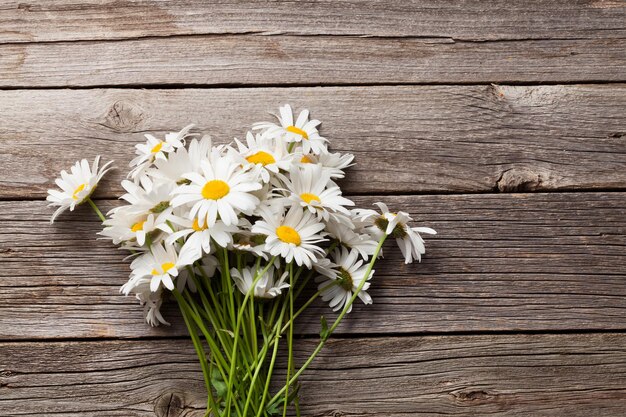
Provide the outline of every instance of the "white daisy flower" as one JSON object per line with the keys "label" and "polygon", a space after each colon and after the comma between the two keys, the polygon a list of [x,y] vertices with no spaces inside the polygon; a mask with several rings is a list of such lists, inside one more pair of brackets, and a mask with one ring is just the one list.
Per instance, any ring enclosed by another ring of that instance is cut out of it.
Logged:
{"label": "white daisy flower", "polygon": [[141,178],[139,185],[127,180],[122,181],[121,185],[128,192],[120,198],[130,203],[129,210],[138,213],[150,213],[159,214],[171,207],[170,201],[171,197],[171,193],[176,185],[169,181],[165,181],[157,179],[153,180],[145,176]]}
{"label": "white daisy flower", "polygon": [[246,138],[246,144],[241,143],[238,139],[235,139],[238,149],[238,153],[231,148],[232,152],[232,157],[239,160],[238,162],[247,165],[252,165],[258,170],[264,183],[268,183],[272,174],[276,174],[281,170],[289,170],[291,165],[292,155],[288,153],[283,141],[274,139],[270,137],[261,135],[254,135],[248,131]]}
{"label": "white daisy flower", "polygon": [[123,242],[136,242],[139,246],[143,246],[146,242],[148,236],[153,243],[155,243],[154,235],[168,225],[165,224],[170,215],[171,207],[158,214],[152,213],[144,213],[135,211],[132,206],[122,206],[112,209],[108,214],[108,219],[103,224],[105,227],[99,234],[111,239],[114,244],[119,244]]}
{"label": "white daisy flower", "polygon": [[200,258],[200,255],[192,250],[182,251],[178,254],[175,247],[171,245],[156,244],[151,247],[149,252],[147,252],[133,260],[131,267],[132,271],[129,281],[122,291],[127,294],[136,286],[140,284],[145,278],[150,278],[150,290],[155,293],[162,286],[170,290],[174,289],[173,278],[179,275],[179,270],[185,266],[190,265],[196,260]]}
{"label": "white daisy flower", "polygon": [[[258,279],[253,291],[253,296],[258,299],[271,299],[280,295],[283,289],[289,288],[289,284],[285,282],[289,272],[285,271],[279,279],[275,281],[275,271],[274,266],[270,266],[262,277]],[[241,293],[245,295],[250,291],[256,277],[256,268],[246,267],[241,272],[234,268],[231,269],[231,276]]]}
{"label": "white daisy flower", "polygon": [[189,214],[190,219],[197,218],[200,224],[207,224],[210,228],[216,223],[218,216],[227,225],[236,225],[238,221],[238,213],[251,214],[259,203],[259,199],[250,192],[261,189],[261,183],[256,181],[254,174],[244,169],[230,158],[226,156],[222,156],[215,150],[210,156],[209,160],[202,160],[201,165],[202,174],[192,173],[183,176],[192,182],[188,185],[181,185],[173,192],[175,196],[172,200],[172,206],[177,207],[188,204],[193,204]]}
{"label": "white daisy flower", "polygon": [[323,171],[323,168],[319,165],[311,165],[300,168],[296,167],[291,169],[289,178],[285,180],[287,187],[290,192],[289,200],[307,209],[314,214],[327,221],[332,213],[342,213],[347,216],[350,212],[343,206],[354,206],[354,202],[342,196],[341,189],[331,181],[328,173]]}
{"label": "white daisy flower", "polygon": [[334,238],[338,243],[347,248],[356,250],[365,260],[375,253],[378,242],[372,239],[370,235],[366,233],[361,234],[357,233],[343,222],[331,220],[326,223],[326,230],[331,238]]}
{"label": "white daisy flower", "polygon": [[226,225],[221,220],[217,220],[214,225],[209,227],[205,222],[201,224],[197,218],[190,220],[178,217],[173,217],[172,222],[182,226],[183,230],[175,231],[171,230],[171,233],[166,240],[166,244],[170,245],[182,238],[186,238],[184,245],[193,247],[198,252],[208,254],[212,253],[211,246],[213,240],[219,246],[224,248],[233,242],[233,234],[239,231],[237,225]]}
{"label": "white daisy flower", "polygon": [[330,153],[326,152],[318,155],[310,154],[303,155],[297,160],[301,164],[318,164],[322,166],[324,170],[328,173],[331,179],[339,179],[345,177],[344,169],[353,166],[354,155],[347,153],[344,154],[340,153]]}
{"label": "white daisy flower", "polygon": [[150,289],[150,279],[143,279],[139,285],[134,288],[134,292],[136,293],[136,297],[144,308],[144,314],[146,322],[153,327],[159,326],[161,324],[170,325],[170,323],[165,320],[160,311],[163,301],[163,297],[162,290],[158,288],[157,292],[152,292]]}
{"label": "white daisy flower", "polygon": [[158,159],[166,160],[166,155],[176,149],[184,146],[184,138],[189,134],[189,130],[195,125],[189,125],[178,132],[173,132],[166,134],[164,140],[160,140],[149,134],[144,135],[147,139],[146,143],[136,145],[136,157],[132,159],[129,165],[133,167],[128,176],[133,179],[137,180],[154,161]]}
{"label": "white daisy flower", "polygon": [[[337,265],[337,272],[334,278],[326,276],[321,276],[316,279],[321,296],[324,301],[328,302],[333,311],[337,311],[345,307],[364,279],[369,282],[375,271],[373,269],[366,278],[366,275],[369,265],[358,258],[358,252],[355,250],[349,250],[345,248],[337,249],[333,252],[334,263]],[[357,296],[366,304],[372,304],[372,297],[366,292],[371,283],[366,282]],[[352,306],[349,307],[348,314],[351,310]]]}
{"label": "white daisy flower", "polygon": [[374,203],[382,210],[380,214],[373,210],[361,210],[356,212],[361,213],[363,221],[369,221],[371,225],[368,229],[372,235],[380,238],[383,234],[392,235],[395,239],[405,259],[406,264],[411,263],[415,260],[421,263],[421,255],[425,253],[424,241],[418,233],[423,233],[435,235],[436,231],[427,227],[409,227],[408,222],[413,220],[408,213],[400,211],[397,213],[390,212],[387,206],[381,202]]}
{"label": "white daisy flower", "polygon": [[299,115],[295,123],[294,122],[293,113],[290,105],[287,104],[279,108],[280,113],[277,117],[279,121],[280,125],[269,122],[260,122],[253,125],[253,130],[262,129],[264,134],[274,138],[281,138],[290,143],[294,142],[302,144],[302,152],[305,154],[312,152],[316,154],[327,152],[326,145],[327,140],[319,135],[317,127],[321,122],[317,120],[309,120],[309,111],[305,109]]}
{"label": "white daisy flower", "polygon": [[293,205],[285,215],[277,215],[265,209],[261,220],[256,222],[250,230],[254,233],[259,233],[267,236],[265,243],[266,249],[271,255],[283,257],[288,263],[294,261],[299,266],[305,265],[310,269],[317,258],[324,256],[324,251],[316,244],[325,240],[319,233],[325,227],[323,223],[319,223],[312,213],[303,211],[300,207]]}
{"label": "white daisy flower", "polygon": [[51,203],[48,206],[53,207],[59,206],[50,219],[52,224],[57,216],[68,209],[72,212],[76,206],[81,204],[87,200],[94,191],[97,185],[104,175],[112,169],[110,166],[113,162],[112,160],[99,168],[100,156],[97,156],[94,161],[91,167],[86,159],[77,162],[71,168],[68,174],[64,169],[61,173],[61,178],[58,178],[54,181],[60,190],[49,189],[46,200]]}
{"label": "white daisy flower", "polygon": [[146,170],[146,174],[151,176],[156,179],[163,179],[171,181],[178,184],[188,183],[190,181],[183,178],[184,174],[192,172],[201,173],[200,166],[201,160],[208,158],[212,148],[212,142],[210,136],[204,136],[199,142],[196,138],[189,142],[189,151],[186,147],[181,147],[172,152],[167,155],[167,159],[156,159],[153,167]]}

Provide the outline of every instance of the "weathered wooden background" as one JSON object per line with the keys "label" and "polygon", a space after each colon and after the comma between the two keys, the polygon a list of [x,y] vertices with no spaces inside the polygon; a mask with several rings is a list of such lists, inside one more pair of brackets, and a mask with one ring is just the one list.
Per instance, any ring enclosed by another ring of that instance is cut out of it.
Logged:
{"label": "weathered wooden background", "polygon": [[[0,416],[201,416],[204,397],[200,367],[173,305],[166,309],[172,328],[148,328],[135,301],[117,292],[129,272],[122,253],[94,237],[100,223],[84,208],[51,226],[44,197],[55,175],[77,159],[101,154],[124,167],[144,132],[160,133],[192,123],[226,142],[284,102],[311,109],[335,149],[355,152],[359,165],[351,170],[345,189],[363,206],[383,198],[441,233],[427,242],[428,254],[421,265],[404,266],[397,250],[390,249],[371,292],[376,304],[357,307],[303,379],[303,416],[623,416],[626,409],[626,2],[615,0],[577,1],[318,1],[314,2],[159,0],[3,0],[0,13]],[[300,358],[313,348],[319,313],[328,311],[320,302],[300,325]],[[123,168],[102,185],[96,197],[105,208],[115,204]]]}

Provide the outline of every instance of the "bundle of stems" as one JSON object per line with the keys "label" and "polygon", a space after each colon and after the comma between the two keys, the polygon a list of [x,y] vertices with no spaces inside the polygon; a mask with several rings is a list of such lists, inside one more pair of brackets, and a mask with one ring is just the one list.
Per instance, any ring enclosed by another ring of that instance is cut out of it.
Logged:
{"label": "bundle of stems", "polygon": [[[275,256],[263,265],[258,257],[253,284],[245,295],[235,289],[230,274],[232,264],[241,269],[246,263],[247,254],[223,250],[219,257],[221,273],[208,278],[201,267],[196,268],[188,267],[189,274],[195,285],[196,293],[186,289],[181,293],[177,290],[173,291],[199,358],[208,395],[206,415],[225,417],[238,416],[285,416],[289,406],[294,407],[296,415],[300,416],[298,393],[299,388],[298,379],[322,349],[330,336],[350,310],[360,291],[367,281],[363,281],[329,327],[322,316],[319,343],[304,362],[297,365],[294,356],[294,325],[298,317],[318,298],[325,288],[320,289],[310,296],[305,289],[314,275],[312,270],[290,263],[283,265],[288,275],[289,288],[279,297],[268,299],[256,298],[253,293],[257,283],[276,261]],[[286,344],[286,378],[282,383],[282,387],[275,392],[270,389],[281,385],[276,379],[275,372],[280,343]],[[369,263],[366,275],[370,274],[387,235],[383,235]],[[326,285],[338,285],[334,282]]]}

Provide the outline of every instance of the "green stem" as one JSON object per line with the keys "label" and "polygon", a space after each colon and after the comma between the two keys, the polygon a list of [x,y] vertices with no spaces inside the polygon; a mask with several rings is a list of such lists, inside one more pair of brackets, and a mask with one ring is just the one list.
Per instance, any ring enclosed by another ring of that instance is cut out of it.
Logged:
{"label": "green stem", "polygon": [[283,410],[283,417],[286,417],[287,409],[288,406],[289,390],[290,385],[289,384],[291,372],[293,365],[293,318],[294,314],[293,299],[294,286],[293,273],[293,263],[289,263],[289,277],[290,281],[289,296],[289,331],[287,340],[288,348],[288,359],[287,378],[286,376],[287,384],[285,394]]}
{"label": "green stem", "polygon": [[250,288],[247,292],[245,296],[237,316],[236,324],[234,334],[233,350],[230,371],[228,377],[226,404],[226,415],[230,417],[231,411],[233,381],[237,359],[237,350],[239,339],[239,333],[241,328],[241,324],[248,301],[254,292],[255,289],[258,282],[274,262],[276,257],[274,256],[263,270],[256,276]]}
{"label": "green stem", "polygon": [[106,220],[106,218],[97,206],[91,199],[92,198],[87,197],[86,200],[101,220],[103,222],[107,221]]}
{"label": "green stem", "polygon": [[383,235],[378,244],[362,280],[358,287],[333,324],[328,331],[326,337],[322,338],[313,352],[298,371],[293,376],[286,386],[283,387],[269,402],[270,405],[276,402],[284,393],[288,386],[295,382],[298,378],[311,363],[324,346],[329,337],[339,325],[344,316],[345,316],[360,292],[367,281],[367,278],[370,274],[377,259],[379,253],[388,235]]}

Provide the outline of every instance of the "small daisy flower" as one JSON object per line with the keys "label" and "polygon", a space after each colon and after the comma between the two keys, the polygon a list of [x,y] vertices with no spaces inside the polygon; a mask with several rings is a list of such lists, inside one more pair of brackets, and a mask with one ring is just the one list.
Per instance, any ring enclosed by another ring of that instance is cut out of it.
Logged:
{"label": "small daisy flower", "polygon": [[171,193],[174,189],[176,185],[169,181],[165,181],[157,179],[153,180],[145,176],[141,178],[139,185],[127,180],[122,181],[121,185],[128,192],[120,198],[131,204],[129,210],[139,213],[150,213],[157,214],[167,211],[171,206],[170,201],[171,197]]}
{"label": "small daisy flower", "polygon": [[[333,253],[334,262],[337,266],[337,271],[335,277],[321,276],[316,279],[323,301],[328,302],[333,311],[337,311],[344,308],[360,285],[363,280],[369,281],[374,274],[374,270],[370,271],[369,276],[365,276],[369,266],[359,259],[357,250],[349,250],[345,248],[340,249],[336,249]],[[366,304],[372,304],[372,297],[366,292],[371,283],[366,282],[357,296]],[[349,307],[348,314],[351,310],[352,306]]]}
{"label": "small daisy flower", "polygon": [[221,155],[215,151],[210,154],[210,159],[201,161],[201,168],[202,174],[192,173],[183,176],[192,182],[188,185],[181,185],[173,192],[175,196],[172,200],[172,206],[177,207],[189,204],[193,204],[189,214],[189,219],[197,218],[200,224],[206,224],[211,228],[216,222],[219,217],[227,225],[237,225],[239,220],[238,213],[251,214],[259,203],[259,199],[250,192],[263,188],[259,181],[255,181],[254,174],[244,169],[230,157]]}
{"label": "small daisy flower", "polygon": [[267,236],[265,243],[266,249],[271,255],[283,257],[288,263],[294,261],[299,266],[305,265],[310,269],[317,258],[324,255],[324,251],[316,244],[325,240],[319,233],[324,228],[324,224],[318,222],[312,213],[303,211],[300,207],[293,205],[285,215],[277,215],[265,209],[261,220],[256,222],[252,227],[251,232],[262,234]]}
{"label": "small daisy flower", "polygon": [[231,148],[233,158],[238,160],[243,165],[250,165],[255,167],[259,172],[264,183],[269,183],[271,175],[276,174],[281,170],[289,170],[293,156],[288,153],[283,142],[263,135],[254,135],[248,131],[246,138],[246,144],[241,143],[239,140],[235,139],[238,149],[238,153]]}
{"label": "small daisy flower", "polygon": [[170,234],[166,240],[166,244],[170,245],[182,238],[186,238],[184,246],[191,246],[198,252],[211,253],[211,242],[214,241],[219,246],[224,248],[233,242],[233,234],[239,231],[237,225],[226,225],[221,220],[217,220],[214,225],[209,227],[206,222],[200,223],[197,218],[190,220],[178,217],[174,217],[171,222],[183,227],[183,229]]}
{"label": "small daisy flower", "polygon": [[317,154],[327,152],[326,146],[327,140],[319,135],[317,127],[321,122],[317,120],[309,120],[309,111],[305,109],[299,115],[295,123],[292,110],[290,105],[287,104],[279,108],[280,114],[278,118],[280,125],[269,122],[264,122],[253,124],[253,130],[262,129],[264,134],[273,138],[281,138],[290,143],[294,142],[301,143],[303,153],[306,154],[310,152]]}
{"label": "small daisy flower", "polygon": [[424,242],[419,233],[423,233],[435,235],[436,231],[427,227],[409,227],[407,223],[413,219],[405,212],[392,213],[383,202],[374,203],[382,210],[380,214],[373,210],[360,210],[363,220],[368,221],[373,225],[368,228],[372,235],[380,237],[384,234],[391,235],[395,238],[398,245],[405,259],[406,265],[416,260],[421,263],[421,255],[425,253],[425,247]]}
{"label": "small daisy flower", "polygon": [[[270,266],[262,277],[257,282],[253,291],[253,296],[257,299],[272,299],[280,295],[283,289],[289,288],[289,284],[285,282],[289,272],[284,272],[280,278],[275,282],[275,271],[274,266]],[[241,293],[245,295],[250,291],[256,277],[256,268],[245,267],[241,272],[234,268],[231,269],[231,276]]]}
{"label": "small daisy flower", "polygon": [[184,174],[192,172],[201,173],[200,166],[201,160],[208,158],[212,147],[212,142],[210,136],[205,136],[199,141],[196,139],[191,140],[189,144],[189,151],[186,147],[181,147],[172,152],[167,155],[167,159],[156,159],[153,166],[146,170],[146,174],[156,179],[164,179],[178,184],[178,185],[190,182],[183,177]]}
{"label": "small daisy flower", "polygon": [[132,159],[129,165],[134,168],[129,173],[129,178],[138,179],[155,160],[159,159],[166,160],[167,154],[184,145],[184,138],[188,135],[190,130],[195,125],[189,125],[178,132],[173,132],[166,134],[164,140],[160,140],[149,134],[144,135],[147,140],[145,143],[136,145],[136,157]]}
{"label": "small daisy flower", "polygon": [[169,208],[162,212],[157,214],[151,213],[146,214],[133,210],[132,206],[123,206],[112,209],[108,214],[108,219],[102,224],[106,227],[99,234],[111,239],[115,245],[125,242],[136,242],[139,246],[143,246],[146,242],[148,237],[154,243],[155,232],[160,232],[165,227],[167,227],[166,222],[169,218],[171,209]]}
{"label": "small daisy flower", "polygon": [[113,168],[109,166],[114,162],[112,160],[99,168],[100,156],[97,156],[90,167],[86,159],[77,162],[71,168],[68,174],[64,169],[61,173],[61,178],[57,178],[55,181],[60,190],[49,189],[46,200],[50,202],[49,207],[58,207],[52,216],[51,221],[52,224],[58,215],[67,210],[73,211],[76,206],[81,204],[87,200],[94,191],[102,177]]}
{"label": "small daisy flower", "polygon": [[326,230],[331,238],[333,238],[341,245],[349,249],[354,249],[366,260],[375,253],[378,242],[372,239],[370,235],[365,233],[363,234],[356,233],[353,229],[342,222],[332,221],[326,222]]}
{"label": "small daisy flower", "polygon": [[347,154],[337,153],[322,153],[318,155],[310,154],[302,155],[297,161],[301,164],[318,164],[323,167],[324,171],[328,173],[331,179],[339,179],[345,177],[344,169],[353,166],[354,155],[346,153]]}
{"label": "small daisy flower", "polygon": [[173,279],[177,277],[180,269],[187,265],[191,265],[196,260],[200,258],[200,254],[190,250],[185,251],[181,250],[179,255],[174,245],[168,245],[156,244],[151,247],[150,251],[136,258],[131,264],[132,270],[128,285],[123,291],[130,291],[136,286],[134,283],[140,284],[146,278],[150,278],[150,291],[155,292],[162,286],[170,290],[174,289]]}
{"label": "small daisy flower", "polygon": [[343,206],[354,206],[354,202],[342,196],[340,188],[331,182],[329,174],[319,165],[312,165],[300,168],[294,167],[290,172],[290,177],[285,182],[291,194],[288,198],[292,202],[300,205],[324,220],[328,220],[332,213],[342,213],[349,216],[349,211]]}

